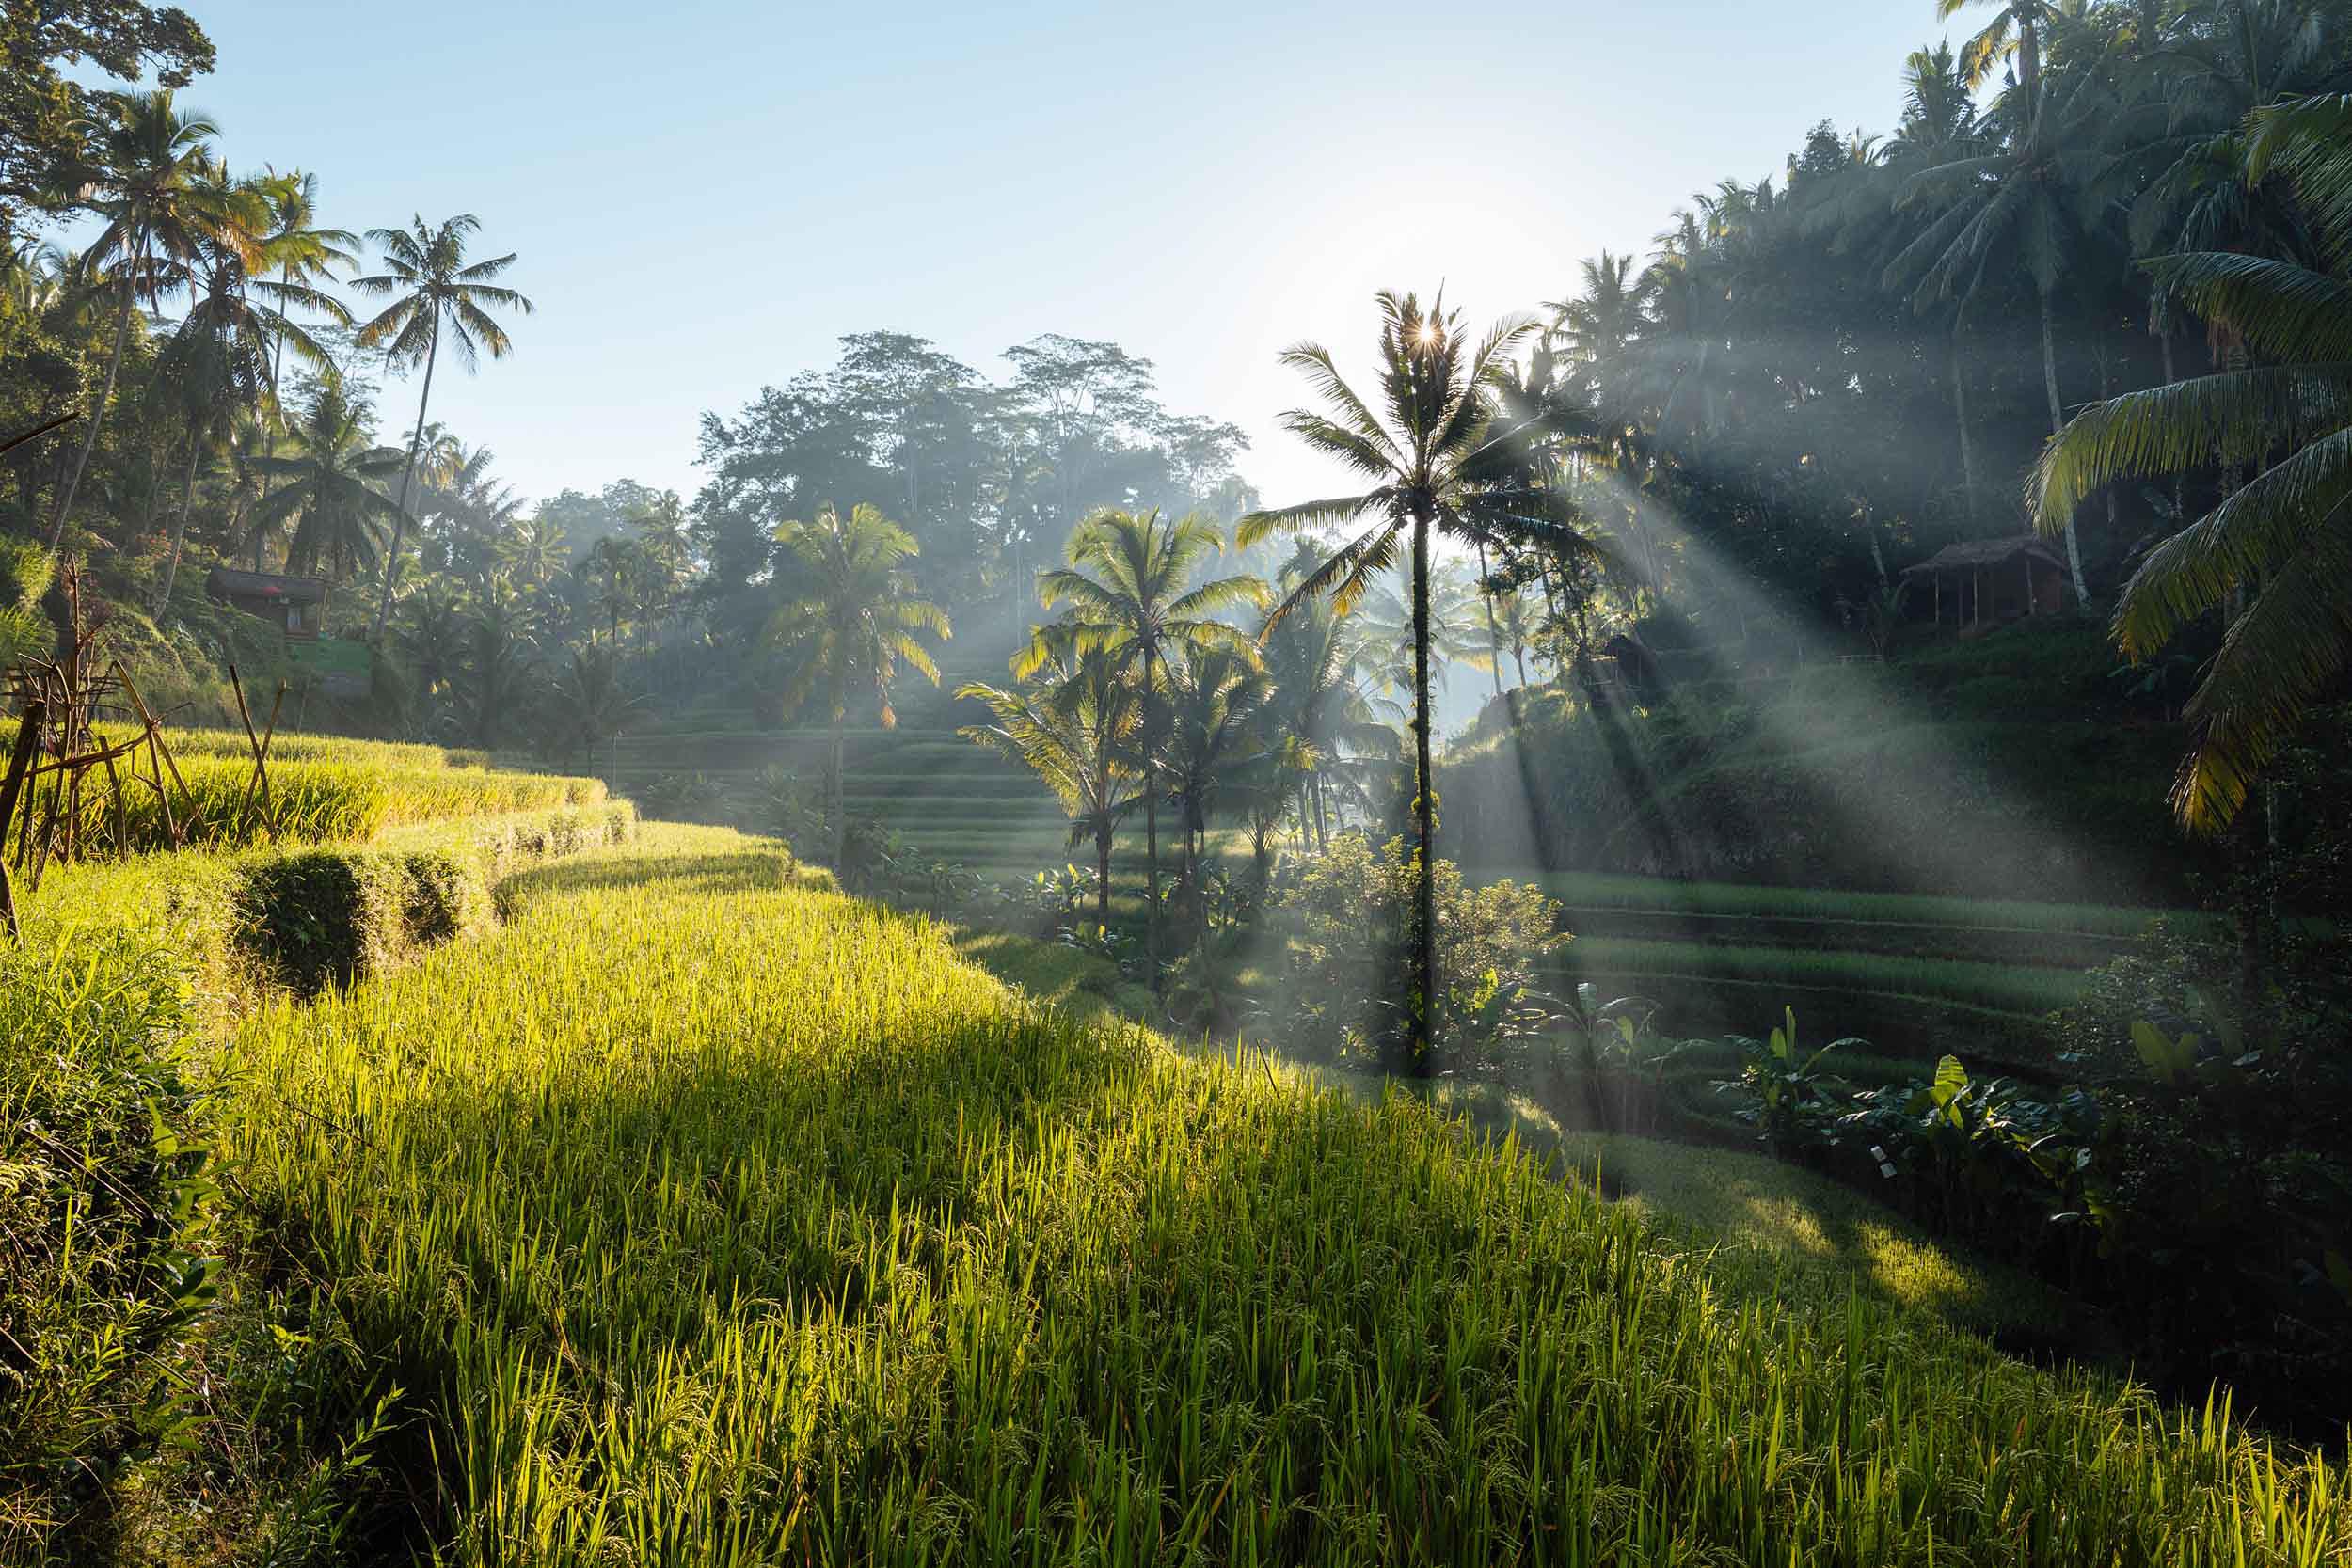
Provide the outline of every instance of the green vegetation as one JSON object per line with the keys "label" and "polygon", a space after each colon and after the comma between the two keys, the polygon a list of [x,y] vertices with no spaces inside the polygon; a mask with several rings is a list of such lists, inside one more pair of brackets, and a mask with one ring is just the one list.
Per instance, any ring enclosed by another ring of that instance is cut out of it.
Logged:
{"label": "green vegetation", "polygon": [[[1282,355],[1314,397],[1279,425],[1343,479],[1264,499],[1242,479],[1243,429],[1164,407],[1152,364],[1114,343],[1040,334],[986,374],[915,336],[868,331],[700,424],[692,496],[619,481],[530,500],[434,414],[437,375],[506,355],[526,300],[471,214],[352,233],[327,226],[315,176],[228,163],[222,129],[179,96],[214,55],[194,19],[131,0],[0,8],[0,694],[25,815],[0,828],[0,1559],[151,1567],[910,1561],[2338,1564],[2352,1560],[2352,1497],[2339,1443],[2352,1378],[2352,795],[2351,621],[2352,0],[1999,0],[1976,34],[1912,53],[1891,136],[1818,124],[1772,177],[1693,195],[1646,253],[1549,260],[1575,287],[1473,339],[1442,295],[1380,292],[1373,380],[1306,342]],[[1319,172],[1385,168],[1380,224],[1491,246],[1519,231],[1428,206],[1481,158],[1522,203],[1554,199],[1440,68],[1369,159],[1317,144]],[[92,761],[128,707],[166,716],[174,748]],[[386,427],[375,376],[416,376],[414,422]]]}
{"label": "green vegetation", "polygon": [[[531,874],[513,925],[309,1012],[272,1008],[239,1035],[254,1075],[223,1144],[373,1354],[396,1368],[432,1426],[452,1561],[491,1560],[523,1539],[541,1561],[588,1560],[613,1549],[717,1561],[741,1553],[1144,1559],[1197,1544],[1235,1559],[1448,1561],[1572,1542],[1598,1552],[1703,1549],[1879,1562],[1995,1553],[2017,1561],[2322,1560],[2345,1539],[2341,1485],[2320,1468],[2284,1468],[2223,1418],[2173,1417],[2104,1384],[2035,1372],[1817,1275],[1792,1275],[1773,1304],[1711,1293],[1705,1262],[1646,1238],[1636,1221],[1400,1098],[1375,1107],[1284,1079],[1259,1062],[1180,1063],[1136,1031],[1061,1019],[994,989],[922,923],[789,884],[778,856],[722,833],[657,830],[644,848]],[[364,1142],[285,1104],[362,1118]]]}

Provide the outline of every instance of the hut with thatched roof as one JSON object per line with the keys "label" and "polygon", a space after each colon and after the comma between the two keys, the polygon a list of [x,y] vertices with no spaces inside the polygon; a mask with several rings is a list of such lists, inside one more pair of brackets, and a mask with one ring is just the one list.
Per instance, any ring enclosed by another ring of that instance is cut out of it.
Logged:
{"label": "hut with thatched roof", "polygon": [[2036,615],[2059,613],[2063,610],[2067,578],[2065,563],[2056,551],[2035,534],[1953,544],[1900,574],[1906,590],[1916,588],[1924,578],[1932,598],[1931,620],[1964,631]]}

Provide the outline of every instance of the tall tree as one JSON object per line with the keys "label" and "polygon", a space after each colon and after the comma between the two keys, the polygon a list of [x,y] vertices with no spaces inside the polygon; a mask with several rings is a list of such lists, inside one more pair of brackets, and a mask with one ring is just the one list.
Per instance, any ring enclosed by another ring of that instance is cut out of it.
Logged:
{"label": "tall tree", "polygon": [[1416,987],[1408,1009],[1407,1069],[1420,1076],[1433,1070],[1432,1030],[1438,994],[1435,896],[1436,814],[1431,762],[1431,546],[1438,532],[1474,540],[1485,531],[1468,512],[1493,420],[1489,391],[1509,354],[1536,329],[1531,318],[1505,319],[1473,345],[1465,337],[1458,311],[1447,312],[1439,296],[1425,311],[1415,295],[1384,292],[1375,297],[1382,320],[1376,353],[1381,371],[1378,412],[1341,377],[1327,350],[1308,342],[1285,352],[1282,361],[1303,372],[1330,412],[1294,410],[1282,416],[1285,427],[1316,451],[1343,464],[1373,485],[1363,492],[1253,513],[1240,521],[1238,536],[1245,546],[1278,531],[1367,524],[1291,591],[1275,611],[1277,619],[1305,599],[1330,594],[1343,612],[1409,547],[1413,632],[1412,680],[1418,875],[1412,940]]}
{"label": "tall tree", "polygon": [[1157,962],[1160,894],[1158,845],[1159,745],[1164,727],[1168,659],[1178,646],[1217,644],[1247,650],[1247,635],[1215,617],[1223,610],[1264,601],[1263,582],[1246,573],[1196,582],[1200,567],[1224,551],[1225,540],[1215,521],[1197,514],[1168,522],[1157,510],[1137,514],[1106,507],[1089,515],[1068,540],[1066,565],[1041,575],[1038,593],[1046,608],[1068,607],[1057,622],[1038,628],[1014,666],[1024,678],[1061,652],[1104,654],[1136,683],[1142,708],[1141,752],[1147,827],[1147,946]]}
{"label": "tall tree", "polygon": [[2241,154],[2255,183],[2275,166],[2293,172],[2337,261],[2325,273],[2269,257],[2195,251],[2149,261],[2154,279],[2219,328],[2243,340],[2262,363],[2115,397],[2083,409],[2050,444],[2036,471],[2030,496],[2042,529],[2053,532],[2080,499],[2117,478],[2262,464],[2281,449],[2286,453],[2147,553],[2121,595],[2112,624],[2119,645],[2134,660],[2153,660],[2183,626],[2234,601],[2241,603],[2185,713],[2195,736],[2171,796],[2178,817],[2194,832],[2217,832],[2237,815],[2261,770],[2284,743],[2307,708],[2352,665],[2352,98],[2330,94],[2255,113]]}
{"label": "tall tree", "polygon": [[226,186],[207,178],[212,167],[208,148],[218,128],[206,115],[181,111],[169,87],[150,92],[105,95],[90,139],[99,193],[93,204],[106,222],[80,258],[84,277],[92,279],[102,267],[112,274],[117,317],[97,404],[84,423],[83,439],[56,504],[49,546],[56,548],[115,394],[132,309],[142,294],[153,309],[167,286],[177,286],[209,242],[251,245],[222,210]]}
{"label": "tall tree", "polygon": [[830,505],[809,521],[787,521],[778,530],[779,540],[805,567],[799,593],[778,610],[770,626],[771,641],[797,654],[797,666],[784,695],[787,710],[797,710],[820,691],[832,733],[830,785],[834,863],[839,865],[845,845],[846,824],[843,786],[845,721],[852,698],[872,697],[883,729],[897,726],[892,692],[901,660],[936,684],[939,671],[920,634],[946,639],[952,633],[947,616],[936,604],[919,597],[903,563],[918,553],[914,538],[871,504],[859,504],[846,520]]}
{"label": "tall tree", "polygon": [[419,214],[408,230],[374,229],[367,237],[384,252],[384,272],[355,278],[352,286],[373,296],[392,296],[392,303],[360,328],[357,341],[363,347],[382,347],[390,362],[424,368],[417,419],[396,503],[398,507],[373,635],[380,641],[395,588],[401,546],[441,340],[445,329],[456,345],[461,363],[470,373],[485,349],[494,360],[511,353],[512,342],[491,310],[532,311],[532,302],[514,290],[493,283],[516,261],[515,253],[469,263],[466,259],[466,240],[479,230],[479,219],[463,213],[431,227]]}
{"label": "tall tree", "polygon": [[[1932,214],[1926,228],[1887,267],[1889,280],[1916,280],[1915,306],[1949,301],[1963,312],[1995,260],[2003,256],[2031,282],[2039,309],[2042,376],[2051,433],[2064,424],[2056,334],[2058,299],[2080,236],[2093,222],[2080,209],[2109,159],[2094,139],[2094,121],[2106,83],[2095,73],[2080,73],[2055,109],[2044,103],[2045,77],[2037,68],[2021,74],[2019,89],[2004,103],[2005,145],[1988,152],[1965,152],[1910,177],[1903,198]],[[2017,26],[2021,59],[2033,60],[2039,0],[2021,0],[2002,13]],[[2062,527],[2072,581],[2078,601],[2090,598],[2077,530],[2069,516]]]}
{"label": "tall tree", "polygon": [[[200,454],[230,437],[242,412],[260,403],[274,382],[277,357],[288,347],[312,367],[329,363],[324,349],[282,313],[254,299],[250,265],[267,254],[256,242],[255,229],[266,219],[265,192],[253,184],[240,182],[215,198],[222,220],[222,236],[207,242],[199,261],[193,304],[164,350],[164,370],[179,384],[188,413],[188,454],[179,514],[156,608],[159,614],[167,610],[183,550]],[[278,297],[300,299],[304,293],[289,286]],[[215,169],[213,180],[227,184],[225,171]]]}
{"label": "tall tree", "polygon": [[369,438],[366,408],[348,398],[341,375],[330,373],[320,379],[304,413],[289,431],[290,453],[255,456],[253,463],[263,474],[284,484],[253,507],[251,528],[265,532],[292,525],[287,546],[287,569],[300,574],[326,568],[338,575],[371,566],[380,558],[381,538],[389,534],[399,512],[383,488],[402,463],[398,451],[373,445]]}

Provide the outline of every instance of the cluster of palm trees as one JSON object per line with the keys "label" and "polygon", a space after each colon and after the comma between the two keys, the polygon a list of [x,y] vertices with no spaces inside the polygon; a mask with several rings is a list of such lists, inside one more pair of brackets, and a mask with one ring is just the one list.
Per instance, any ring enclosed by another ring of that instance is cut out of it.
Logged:
{"label": "cluster of palm trees", "polygon": [[[502,357],[512,345],[497,316],[531,310],[529,299],[497,282],[515,258],[469,259],[474,216],[368,231],[378,265],[361,271],[359,237],[318,222],[316,177],[294,171],[235,175],[214,150],[218,127],[163,90],[97,95],[101,111],[87,135],[90,182],[58,205],[95,213],[103,226],[80,254],[69,258],[24,245],[8,253],[15,304],[69,314],[101,302],[112,318],[48,512],[48,546],[55,551],[82,517],[93,460],[110,425],[123,419],[122,380],[135,316],[155,318],[164,333],[153,353],[151,395],[139,412],[179,456],[178,504],[155,609],[169,606],[204,466],[226,467],[230,543],[260,554],[265,539],[283,534],[289,568],[343,575],[383,564],[373,634],[381,639],[397,584],[403,543],[417,515],[434,376],[446,350],[470,369],[481,353]],[[389,368],[421,370],[418,416],[404,456],[396,461],[373,443],[364,401],[347,385],[340,343]],[[339,269],[350,289],[383,303],[363,320],[338,296]],[[289,357],[306,388],[297,407],[286,407]],[[136,533],[110,496],[116,535]],[[148,485],[148,525],[164,489],[160,481]]]}
{"label": "cluster of palm trees", "polygon": [[[1399,750],[1375,692],[1406,662],[1411,760],[1409,803],[1419,870],[1410,952],[1408,1069],[1428,1069],[1433,999],[1439,995],[1435,915],[1436,794],[1432,779],[1433,666],[1450,634],[1432,599],[1444,578],[1438,548],[1520,563],[1544,576],[1605,555],[1579,525],[1559,461],[1584,423],[1528,399],[1511,353],[1536,330],[1533,320],[1508,320],[1473,341],[1457,313],[1406,293],[1380,295],[1379,391],[1369,400],[1347,384],[1325,348],[1302,344],[1285,356],[1307,374],[1326,407],[1285,415],[1287,428],[1364,481],[1358,492],[1245,515],[1232,543],[1246,549],[1280,531],[1307,533],[1273,585],[1250,574],[1210,575],[1229,543],[1213,520],[1105,510],[1089,516],[1069,541],[1067,564],[1041,578],[1041,599],[1059,615],[1036,628],[1013,668],[1020,687],[966,686],[995,719],[963,733],[1025,763],[1052,786],[1070,815],[1073,846],[1090,839],[1096,851],[1098,915],[1108,920],[1111,847],[1119,824],[1138,814],[1145,824],[1147,948],[1161,956],[1160,811],[1172,808],[1181,847],[1179,880],[1197,942],[1205,939],[1204,835],[1215,817],[1247,820],[1263,870],[1269,838],[1287,822],[1325,843],[1339,797],[1377,813]],[[1393,577],[1404,582],[1401,627],[1364,612]],[[1519,602],[1506,573],[1479,579],[1502,602]],[[1503,626],[1489,608],[1487,657],[1499,657]]]}
{"label": "cluster of palm trees", "polygon": [[[2204,831],[2226,824],[2301,706],[2342,668],[2344,635],[2317,587],[2300,608],[2276,591],[2319,552],[2328,491],[2315,487],[2335,395],[2315,372],[2340,309],[2344,254],[2332,205],[2345,127],[2335,110],[2352,89],[2352,5],[2337,0],[1938,0],[1938,15],[1982,18],[1975,36],[1910,55],[1901,123],[1884,139],[1819,127],[1779,182],[1725,182],[1677,213],[1646,263],[1607,252],[1583,264],[1581,289],[1552,304],[1530,376],[1535,394],[1583,421],[1565,458],[1583,514],[1640,573],[1617,605],[1630,618],[1669,593],[1686,607],[1707,595],[1703,571],[1726,565],[1789,600],[1900,601],[1890,555],[2041,525],[2062,543],[2075,600],[2116,598],[2124,650],[2144,658],[2225,609],[2268,609],[2235,616],[2191,716],[2201,737],[2174,798],[2185,823]],[[2319,454],[2301,467],[2276,460],[2307,445]],[[2232,549],[2217,543],[2232,518],[2243,520]]]}
{"label": "cluster of palm trees", "polygon": [[[2308,261],[2316,238],[2282,180],[2254,177],[2223,146],[2250,112],[2296,97],[2352,88],[2352,8],[2335,0],[1996,0],[1985,28],[1963,45],[1919,49],[1905,64],[1905,111],[1887,138],[1819,129],[1780,182],[1726,181],[1677,214],[1646,266],[1609,253],[1584,264],[1581,293],[1553,304],[1552,331],[1605,435],[1588,456],[1626,488],[1660,492],[1694,529],[1709,523],[1707,486],[1750,452],[1836,470],[1839,493],[1823,500],[1848,527],[1862,510],[1966,533],[2015,525],[2020,475],[2072,407],[2140,379],[2170,381],[2208,323],[2143,258],[2228,249]],[[1902,421],[1940,404],[1955,473],[1919,460],[1929,431],[1872,451]],[[2062,527],[2078,596],[2098,586],[2072,517]],[[2126,519],[2104,541],[2111,557],[2138,534]],[[1987,0],[1937,0],[1940,15],[1982,8]],[[1791,486],[1770,498],[1787,506],[1809,499]]]}

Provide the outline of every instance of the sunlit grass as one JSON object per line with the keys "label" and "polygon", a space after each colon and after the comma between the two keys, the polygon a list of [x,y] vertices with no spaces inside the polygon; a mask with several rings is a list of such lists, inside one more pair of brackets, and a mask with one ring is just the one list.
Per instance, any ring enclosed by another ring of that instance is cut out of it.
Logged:
{"label": "sunlit grass", "polygon": [[237,1102],[222,1139],[262,1233],[321,1279],[412,1396],[451,1562],[1054,1561],[1697,1561],[2155,1563],[2329,1562],[2352,1537],[2338,1473],[2277,1452],[2217,1415],[2177,1414],[2095,1379],[2036,1373],[1917,1315],[1812,1283],[1771,1304],[1719,1294],[1705,1262],[1648,1237],[1639,1219],[1403,1097],[1370,1105],[1251,1057],[1187,1063],[1138,1030],[1043,1010],[957,958],[937,927],[789,881],[777,855],[723,832],[651,829],[644,845],[527,874],[508,928],[311,1009],[271,1009],[234,1040]]}

